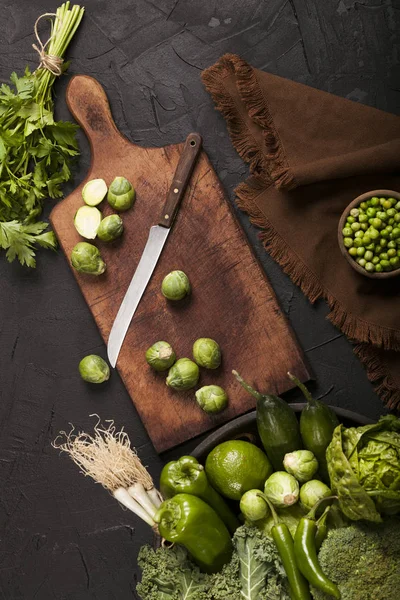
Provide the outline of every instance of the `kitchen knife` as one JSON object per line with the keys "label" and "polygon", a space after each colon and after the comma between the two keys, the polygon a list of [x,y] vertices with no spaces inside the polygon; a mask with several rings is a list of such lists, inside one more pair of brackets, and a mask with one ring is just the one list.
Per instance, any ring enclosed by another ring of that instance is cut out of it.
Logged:
{"label": "kitchen knife", "polygon": [[184,196],[193,170],[201,150],[202,138],[198,133],[190,133],[186,139],[166,200],[159,223],[151,227],[146,245],[111,329],[108,341],[107,351],[110,364],[115,367],[119,353],[131,321],[160,256],[173,224],[180,205]]}

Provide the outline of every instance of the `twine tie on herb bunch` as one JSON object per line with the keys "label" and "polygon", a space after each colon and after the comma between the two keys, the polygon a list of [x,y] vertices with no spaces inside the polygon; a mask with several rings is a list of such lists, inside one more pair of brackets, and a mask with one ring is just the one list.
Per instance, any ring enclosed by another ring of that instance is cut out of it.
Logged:
{"label": "twine tie on herb bunch", "polygon": [[[63,59],[58,56],[46,53],[46,48],[57,32],[57,30],[61,28],[62,23],[56,13],[45,13],[38,17],[35,23],[34,28],[35,35],[39,45],[32,44],[32,47],[38,52],[40,59],[40,63],[37,69],[44,68],[51,72],[55,76],[60,76],[62,73],[62,69]],[[57,28],[53,31],[45,44],[43,44],[38,33],[38,24],[41,19],[45,17],[50,17],[54,16],[58,22]]]}

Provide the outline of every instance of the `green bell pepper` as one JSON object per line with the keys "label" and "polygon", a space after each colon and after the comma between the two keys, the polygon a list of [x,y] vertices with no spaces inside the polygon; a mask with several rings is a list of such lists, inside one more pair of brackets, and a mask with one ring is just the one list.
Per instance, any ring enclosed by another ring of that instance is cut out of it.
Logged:
{"label": "green bell pepper", "polygon": [[223,498],[214,489],[209,482],[203,466],[193,456],[182,456],[179,460],[168,462],[163,468],[160,479],[160,490],[163,497],[167,499],[171,498],[180,493],[190,494],[199,497],[212,507],[222,519],[229,531],[233,534],[240,524],[238,520]]}
{"label": "green bell pepper", "polygon": [[230,535],[224,523],[215,511],[205,502],[196,496],[187,494],[179,494],[163,502],[155,515],[154,519],[158,525],[160,535],[171,543],[179,543],[187,549],[193,559],[205,573],[216,573],[231,559],[233,547]]}

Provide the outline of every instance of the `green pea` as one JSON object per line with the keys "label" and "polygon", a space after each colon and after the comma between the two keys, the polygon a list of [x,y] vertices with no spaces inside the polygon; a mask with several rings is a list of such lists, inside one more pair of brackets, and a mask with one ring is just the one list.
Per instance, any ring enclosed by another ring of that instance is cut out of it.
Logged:
{"label": "green pea", "polygon": [[353,257],[357,256],[357,248],[353,246],[354,247],[349,248],[348,251],[349,255]]}
{"label": "green pea", "polygon": [[380,239],[380,244],[384,249],[387,246],[388,242],[388,240],[386,239]]}
{"label": "green pea", "polygon": [[376,246],[374,251],[375,255],[379,255],[383,250],[382,246],[380,244]]}
{"label": "green pea", "polygon": [[374,256],[372,251],[368,250],[366,250],[364,256],[364,257],[366,260],[367,261],[372,261],[373,257]]}
{"label": "green pea", "polygon": [[350,210],[350,215],[354,217],[358,217],[359,216],[359,212],[360,212],[358,208],[354,208]]}
{"label": "green pea", "polygon": [[362,246],[363,244],[362,239],[359,237],[358,237],[354,239],[353,246],[357,248]]}
{"label": "green pea", "polygon": [[360,230],[359,230],[355,232],[354,235],[355,238],[361,238],[361,239],[363,238],[365,234],[364,235],[364,231]]}
{"label": "green pea", "polygon": [[372,217],[371,216],[368,220],[369,225],[373,226],[372,225],[374,218]]}
{"label": "green pea", "polygon": [[357,256],[362,257],[364,256],[365,252],[365,247],[362,246],[357,248]]}
{"label": "green pea", "polygon": [[376,212],[377,212],[376,208],[370,207],[366,210],[366,212],[367,216],[372,218],[376,216]]}
{"label": "green pea", "polygon": [[375,265],[375,272],[382,272],[383,270],[382,266],[379,263]]}
{"label": "green pea", "polygon": [[396,213],[393,218],[394,218],[394,222],[397,223],[399,223],[400,221],[400,213]]}
{"label": "green pea", "polygon": [[350,215],[350,216],[347,217],[347,223],[352,224],[355,222],[355,218]]}
{"label": "green pea", "polygon": [[392,217],[388,220],[388,224],[391,225],[392,225],[396,222],[395,221],[394,217]]}
{"label": "green pea", "polygon": [[344,246],[347,248],[351,248],[353,245],[353,239],[349,237],[345,237],[343,240]]}
{"label": "green pea", "polygon": [[396,249],[391,248],[387,250],[387,254],[389,258],[395,257],[397,256],[397,252]]}
{"label": "green pea", "polygon": [[390,233],[393,231],[393,227],[390,223],[389,225],[387,225],[385,229]]}
{"label": "green pea", "polygon": [[379,264],[379,258],[378,256],[374,256],[372,260],[372,262],[375,266],[378,262]]}
{"label": "green pea", "polygon": [[389,217],[386,212],[382,211],[378,211],[376,215],[376,217],[382,220],[383,221],[385,221],[389,219]]}
{"label": "green pea", "polygon": [[386,198],[381,197],[380,199],[379,197],[379,203],[382,207],[386,201]]}
{"label": "green pea", "polygon": [[370,200],[371,206],[378,206],[379,204],[379,198],[377,197],[372,197]]}
{"label": "green pea", "polygon": [[364,210],[365,210],[369,207],[368,206],[367,202],[363,201],[362,203],[361,201],[360,208]]}
{"label": "green pea", "polygon": [[357,231],[360,230],[361,226],[360,223],[356,222],[355,222],[351,224],[351,228],[353,231]]}
{"label": "green pea", "polygon": [[389,197],[389,199],[386,199],[382,206],[387,210],[391,208],[392,206],[392,201]]}
{"label": "green pea", "polygon": [[361,267],[365,267],[366,263],[366,260],[364,258],[360,257],[356,259],[356,261]]}
{"label": "green pea", "polygon": [[396,269],[399,267],[400,263],[400,259],[397,255],[396,257],[391,257],[389,263],[390,261],[391,266]]}
{"label": "green pea", "polygon": [[362,223],[361,224],[361,230],[366,231],[367,231],[368,227],[368,224],[364,222]]}
{"label": "green pea", "polygon": [[374,228],[370,228],[369,232],[369,236],[370,236],[372,240],[377,240],[380,236],[380,234],[378,230]]}
{"label": "green pea", "polygon": [[383,269],[383,270],[387,271],[391,269],[390,268],[391,266],[389,261],[384,259],[380,261],[380,264]]}
{"label": "green pea", "polygon": [[342,229],[342,233],[344,237],[349,237],[353,235],[353,229],[352,231],[351,227],[345,227]]}
{"label": "green pea", "polygon": [[380,231],[380,234],[383,239],[384,238],[389,238],[390,232],[386,229],[388,228],[385,228]]}
{"label": "green pea", "polygon": [[365,270],[368,272],[374,272],[375,270],[375,265],[371,262],[367,262],[365,265]]}
{"label": "green pea", "polygon": [[388,242],[387,247],[388,249],[392,249],[397,247],[397,245],[395,241],[392,240]]}
{"label": "green pea", "polygon": [[382,260],[386,260],[387,262],[388,258],[389,258],[387,253],[385,252],[381,253],[380,252],[379,258],[381,259],[380,262],[382,262]]}
{"label": "green pea", "polygon": [[360,213],[358,219],[360,223],[367,223],[368,221],[368,216],[364,213]]}
{"label": "green pea", "polygon": [[388,216],[389,217],[394,217],[397,213],[395,208],[389,208],[386,213]]}
{"label": "green pea", "polygon": [[398,239],[400,236],[400,228],[396,227],[392,230],[391,234],[391,238],[394,239]]}
{"label": "green pea", "polygon": [[400,211],[400,201],[398,201],[395,206],[396,210]]}
{"label": "green pea", "polygon": [[364,246],[368,246],[371,242],[371,239],[369,235],[363,233],[363,238],[362,236],[363,244]]}
{"label": "green pea", "polygon": [[382,228],[383,226],[382,220],[378,218],[374,218],[372,224],[374,228],[378,230]]}
{"label": "green pea", "polygon": [[[372,252],[375,248],[375,243],[371,243],[366,246],[366,250],[372,250]],[[363,239],[364,241],[364,238]]]}

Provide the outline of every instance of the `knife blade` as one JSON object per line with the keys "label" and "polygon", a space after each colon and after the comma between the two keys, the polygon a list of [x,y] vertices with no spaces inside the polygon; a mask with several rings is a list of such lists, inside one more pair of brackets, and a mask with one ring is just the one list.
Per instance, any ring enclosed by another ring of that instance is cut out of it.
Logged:
{"label": "knife blade", "polygon": [[193,170],[201,150],[202,138],[198,133],[191,133],[187,137],[169,190],[159,223],[151,227],[146,245],[113,324],[109,336],[107,348],[108,359],[112,367],[116,366],[119,354],[130,324],[144,292],[150,280],[174,222],[179,208],[186,191]]}

